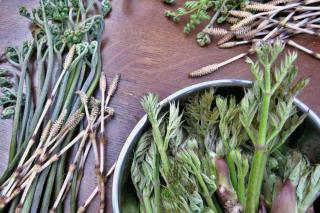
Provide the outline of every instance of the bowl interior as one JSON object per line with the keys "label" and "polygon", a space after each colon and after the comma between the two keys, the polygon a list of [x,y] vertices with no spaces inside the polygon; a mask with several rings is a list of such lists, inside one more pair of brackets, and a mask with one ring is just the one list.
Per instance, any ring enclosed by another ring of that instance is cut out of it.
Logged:
{"label": "bowl interior", "polygon": [[[137,142],[142,134],[150,127],[145,115],[133,130],[125,144],[121,152],[114,176],[113,184],[112,197],[113,211],[117,213],[120,212],[137,212],[138,204],[138,199],[136,196],[134,187],[130,175],[130,170],[132,162],[134,150]],[[303,153],[307,155],[312,163],[320,162],[320,149],[318,148],[320,141],[320,127],[319,118],[302,103],[296,99],[295,103],[297,106],[299,111],[304,112],[309,112],[308,118],[303,123],[292,135],[289,140],[289,146],[300,149]],[[251,85],[249,81],[237,81],[220,83],[216,81],[213,83],[209,83],[201,85],[196,85],[191,88],[187,88],[176,93],[166,99],[160,103],[166,109],[168,102],[172,100],[179,101],[181,107],[183,107],[185,101],[189,95],[210,88],[214,88],[216,94],[227,96],[231,94],[237,97],[238,101],[244,96],[244,87],[247,87]],[[314,207],[320,211],[320,202],[316,202]]]}

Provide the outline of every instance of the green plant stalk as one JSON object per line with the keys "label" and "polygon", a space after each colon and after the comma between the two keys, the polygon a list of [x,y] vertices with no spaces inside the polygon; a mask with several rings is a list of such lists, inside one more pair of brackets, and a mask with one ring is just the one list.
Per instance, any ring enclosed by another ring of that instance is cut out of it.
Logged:
{"label": "green plant stalk", "polygon": [[153,213],[153,211],[151,205],[150,197],[146,195],[143,195],[143,201],[145,209],[145,212],[148,213]]}
{"label": "green plant stalk", "polygon": [[155,199],[156,213],[161,213],[161,202],[160,185],[160,179],[159,174],[160,176],[159,165],[159,157],[158,153],[156,153],[155,158],[153,164],[154,162],[153,177],[153,181],[154,193]]}
{"label": "green plant stalk", "polygon": [[31,95],[31,82],[29,74],[27,72],[26,77],[26,95],[24,109],[22,123],[20,134],[18,142],[18,146],[20,146],[22,142],[26,140],[27,139],[26,128],[29,116],[29,113],[31,105],[32,98]]}
{"label": "green plant stalk", "polygon": [[55,74],[54,81],[55,82],[57,81],[61,73],[62,68],[63,70],[62,63],[63,63],[62,58],[62,54],[63,50],[62,52],[54,52],[56,53],[57,65],[57,70]]}
{"label": "green plant stalk", "polygon": [[229,169],[231,182],[233,187],[234,187],[235,191],[239,190],[238,189],[237,173],[236,170],[235,165],[230,155],[230,153],[226,155],[226,158]]}
{"label": "green plant stalk", "polygon": [[[40,180],[37,187],[37,192],[40,196],[35,198],[34,204],[32,210],[33,208],[33,212],[37,212],[39,207],[40,200],[39,200],[44,188],[45,180],[46,180],[48,175],[49,175],[49,177],[46,184],[52,187],[46,187],[45,190],[43,197],[41,206],[41,212],[48,212],[51,196],[52,190],[53,188],[57,170],[58,164],[59,163],[55,162],[44,171],[41,175]],[[55,107],[51,116],[51,120],[56,120],[62,108],[61,108],[64,101],[66,86],[67,88],[67,83],[69,78],[70,72],[68,72],[65,77],[61,86],[59,89],[59,94],[56,101]],[[68,134],[66,140],[70,142],[73,132],[72,130],[72,132]],[[69,93],[73,93],[75,91],[69,91]]]}
{"label": "green plant stalk", "polygon": [[51,165],[53,166],[50,166],[43,171],[39,177],[37,183],[36,192],[34,197],[32,206],[31,211],[31,213],[35,213],[39,212],[44,213],[48,211],[44,211],[43,212],[42,207],[40,211],[37,210],[40,208],[40,202],[46,200],[47,205],[49,205],[51,201],[46,199],[46,194],[44,194],[42,200],[41,198],[43,187],[46,182],[48,187],[46,187],[47,189],[53,187],[50,182],[50,176],[48,179],[47,177],[50,171],[50,169],[55,165]]}
{"label": "green plant stalk", "polygon": [[238,197],[240,204],[244,206],[246,201],[245,192],[245,174],[244,174],[242,169],[239,169],[238,172],[238,184],[237,191]]}
{"label": "green plant stalk", "polygon": [[53,44],[53,40],[52,35],[50,29],[48,25],[48,21],[45,12],[44,6],[42,3],[42,10],[44,26],[45,32],[47,37],[48,53],[48,60],[47,64],[46,75],[40,95],[39,100],[37,100],[37,105],[30,127],[29,132],[33,132],[35,128],[42,113],[44,102],[45,102],[48,91],[52,77],[53,69],[54,55]]}
{"label": "green plant stalk", "polygon": [[[63,155],[59,161],[54,163],[51,167],[52,167],[49,174],[49,178],[47,184],[47,185],[51,185],[52,187],[48,187],[46,188],[44,193],[45,195],[45,199],[43,199],[42,204],[41,211],[46,213],[49,209],[48,203],[51,199],[53,186],[55,187],[55,191],[59,191],[62,185],[62,181],[59,180],[63,178],[64,172],[66,159],[66,155],[67,154]],[[62,99],[65,97],[63,95],[59,97],[58,102],[60,104],[64,103],[63,107],[59,109],[68,109],[69,111],[72,96],[73,96],[75,91],[74,90],[75,84],[77,83],[77,79],[76,76],[72,76],[76,78],[71,78],[69,79],[70,89],[68,92],[66,99]],[[74,132],[75,131],[71,131],[67,136],[66,141],[65,139],[64,145],[67,145],[72,138],[71,138]],[[78,66],[70,73],[80,73],[79,70],[80,65],[78,63]],[[62,211],[61,205],[59,205],[58,209],[57,207],[57,212]],[[58,116],[54,112],[53,117]],[[61,88],[60,88],[62,92],[65,89]],[[42,186],[40,189],[43,188]],[[59,101],[62,100],[64,101]],[[59,111],[58,109],[57,112]]]}
{"label": "green plant stalk", "polygon": [[21,67],[21,74],[19,84],[18,86],[17,99],[15,107],[15,111],[13,123],[11,138],[9,153],[8,166],[9,166],[12,161],[13,161],[16,154],[17,146],[17,134],[19,126],[19,122],[21,110],[22,95],[23,91],[24,80],[26,75],[27,70],[27,66],[24,62]]}
{"label": "green plant stalk", "polygon": [[[15,210],[18,205],[20,198],[20,196],[18,196],[11,202],[10,207],[11,208],[8,207],[6,207],[10,209],[9,210],[8,213],[15,213]],[[3,208],[0,212],[3,213],[7,211],[6,208]]]}
{"label": "green plant stalk", "polygon": [[257,212],[258,207],[259,203],[259,199],[261,190],[261,187],[263,179],[263,175],[265,168],[267,162],[268,156],[264,151],[255,151],[253,159],[252,167],[249,178],[247,196],[245,212],[248,213],[253,213]]}
{"label": "green plant stalk", "polygon": [[[81,72],[80,69],[85,69],[85,63],[81,60],[75,70],[75,72],[71,79],[69,92],[64,102],[65,103],[63,107],[64,109],[68,107],[68,109],[70,105],[75,92],[79,77]],[[65,167],[68,153],[64,154],[60,161],[58,163],[58,172],[57,170],[58,175],[56,176],[55,191],[55,196],[56,198],[63,184],[64,179],[63,181]],[[60,204],[57,208],[57,213],[62,213],[63,211],[63,205]],[[66,145],[70,142],[68,141],[67,140],[65,145]]]}
{"label": "green plant stalk", "polygon": [[[40,201],[42,202],[40,212],[44,212],[42,213],[48,212],[52,190],[53,189],[56,172],[57,166],[57,162],[55,162],[43,171],[40,176],[37,186],[36,192],[37,196],[34,199],[32,207],[32,212],[37,212],[39,207]],[[56,119],[61,109],[61,104],[60,106],[56,106],[51,117]],[[44,189],[44,184],[45,184],[51,187],[45,187],[45,193],[44,191],[43,199],[40,200],[42,193]],[[58,97],[58,103],[60,99],[63,99],[64,95]],[[60,88],[59,92],[64,89]],[[49,175],[49,178],[46,177]]]}
{"label": "green plant stalk", "polygon": [[70,72],[67,72],[65,75],[65,77],[62,82],[60,89],[59,87],[59,92],[57,98],[54,103],[55,107],[51,116],[52,121],[53,120],[56,120],[61,110],[62,104],[63,106],[64,97],[66,90],[68,81],[70,74]]}
{"label": "green plant stalk", "polygon": [[76,213],[77,209],[77,181],[79,174],[79,168],[75,171],[71,185],[71,190],[70,207],[70,213]]}
{"label": "green plant stalk", "polygon": [[21,213],[29,213],[32,205],[33,199],[35,193],[37,182],[38,176],[33,182],[29,191],[26,199],[22,209]]}
{"label": "green plant stalk", "polygon": [[24,151],[27,146],[27,143],[22,143],[22,145],[16,154],[13,159],[8,165],[8,166],[4,172],[3,173],[0,179],[0,185],[2,185],[10,176],[16,168]]}
{"label": "green plant stalk", "polygon": [[[26,128],[26,132],[28,130],[34,113],[34,103],[32,100],[31,103],[30,110],[28,114],[28,116],[29,114]],[[25,136],[28,138],[32,137],[31,136],[29,133]],[[20,151],[20,146],[19,149]],[[24,141],[26,141],[25,139]]]}
{"label": "green plant stalk", "polygon": [[[37,54],[37,66],[36,64],[37,69],[36,69],[38,85],[36,93],[36,95],[37,101],[40,97],[41,90],[43,85],[42,86],[44,79],[44,61],[41,56],[41,50],[38,49]],[[40,47],[41,49],[41,46]]]}
{"label": "green plant stalk", "polygon": [[[47,212],[49,207],[52,190],[54,183],[57,166],[57,161],[50,166],[42,173],[38,183],[36,193],[37,191],[38,196],[35,196],[31,212],[36,213],[40,207],[39,205],[40,203],[40,198],[44,187],[43,187],[49,173],[49,177],[46,184],[52,187],[46,187],[42,200],[43,202],[41,206],[41,212]],[[61,110],[61,109],[63,102],[67,83],[69,78],[70,72],[67,72],[60,88],[59,89],[59,93],[56,100],[55,107],[51,116],[51,120],[56,120]],[[70,141],[72,135],[68,135],[66,139]]]}
{"label": "green plant stalk", "polygon": [[[50,172],[50,176],[47,183],[49,186],[53,186],[55,179],[56,173],[64,175],[64,170],[63,161],[64,163],[66,160],[66,156],[65,158],[63,154],[59,162],[63,162],[60,164],[59,165],[59,169],[57,163],[53,164],[54,169],[53,167]],[[48,212],[49,206],[48,202],[44,202],[47,200],[50,200],[52,191],[52,187],[47,187],[45,192],[43,201],[42,205],[42,209],[41,207],[43,213]],[[68,79],[64,79],[64,82],[62,87],[61,88],[61,92],[59,96],[59,97],[63,97],[58,99],[58,102],[60,106],[60,109],[63,103],[63,99],[64,95],[67,85]],[[74,130],[68,134],[66,139],[64,145],[66,145],[71,141]],[[90,97],[95,89],[97,85],[97,82],[95,86],[91,84],[91,93],[90,90],[87,94],[89,98]],[[72,109],[71,113],[76,112],[74,111],[78,109],[78,104],[75,104]],[[53,117],[57,117],[57,116],[59,112],[60,111],[55,112],[54,110]],[[83,86],[82,90],[87,90],[89,86],[90,84],[86,84],[88,85],[88,87]],[[98,81],[100,76],[101,75],[96,75],[95,80],[96,83],[98,78]],[[89,76],[92,75],[92,80],[94,76],[95,75],[90,73]],[[62,186],[62,180],[57,180],[55,181],[60,181]],[[73,91],[69,91],[70,94]],[[60,175],[56,176],[59,177]],[[70,74],[69,72],[68,75]],[[80,101],[75,101],[78,102]]]}
{"label": "green plant stalk", "polygon": [[258,211],[259,200],[264,173],[268,157],[268,152],[266,146],[267,146],[266,141],[267,132],[268,124],[268,118],[270,105],[271,93],[270,65],[269,67],[265,67],[266,72],[265,73],[265,88],[263,94],[263,99],[261,117],[260,121],[258,139],[257,144],[255,144],[258,148],[258,150],[256,146],[253,159],[252,166],[249,177],[248,186],[247,199],[245,209],[245,213],[254,213]]}
{"label": "green plant stalk", "polygon": [[169,163],[169,161],[166,153],[163,146],[163,142],[159,127],[156,123],[151,122],[153,129],[152,127],[152,132],[154,140],[157,146],[158,152],[159,152],[162,163],[163,170],[166,177],[169,173],[170,168]]}
{"label": "green plant stalk", "polygon": [[216,207],[217,211],[217,213],[224,213],[224,212],[221,208],[219,203],[216,197],[217,196],[213,196],[212,201],[213,199],[214,206]]}
{"label": "green plant stalk", "polygon": [[214,213],[217,213],[218,211],[216,207],[213,202],[208,189],[201,175],[201,172],[195,170],[197,169],[193,166],[192,166],[195,171],[196,171],[195,174],[200,185],[202,189],[203,193],[203,195],[207,203],[211,210],[213,210]]}
{"label": "green plant stalk", "polygon": [[[61,185],[59,188],[58,186],[59,191],[61,187],[62,187],[63,181],[63,176],[65,169],[66,162],[67,156],[66,154],[62,156],[59,162],[59,167],[57,172],[57,176],[58,178],[56,184],[57,185],[61,184]],[[86,93],[88,97],[91,97],[96,89],[96,88],[98,85],[101,73],[102,72],[98,72],[94,80]],[[70,140],[66,140],[66,141],[70,141],[71,139],[70,137]],[[57,213],[58,211],[59,207],[58,209],[57,207]],[[83,106],[80,108],[83,109]],[[65,144],[64,144],[65,146],[68,142]],[[57,194],[59,192],[58,190]],[[61,206],[60,204],[59,206]]]}
{"label": "green plant stalk", "polygon": [[[59,162],[59,166],[58,168],[56,177],[57,177],[56,181],[56,185],[59,186],[59,185],[61,186],[56,188],[59,189],[55,191],[58,191],[57,194],[63,183],[63,177],[65,169],[66,155],[62,155],[60,160]],[[93,80],[86,93],[88,97],[90,97],[94,94],[93,93],[98,85],[101,73],[97,70],[101,70],[101,64],[98,64],[95,77]],[[71,142],[71,137],[69,138],[67,139],[64,145],[64,146],[69,143],[70,140]],[[77,107],[74,106],[74,109],[71,110],[74,111]],[[72,136],[73,131],[69,133]],[[81,106],[81,110],[83,107],[84,106]],[[69,135],[67,136],[69,137]]]}

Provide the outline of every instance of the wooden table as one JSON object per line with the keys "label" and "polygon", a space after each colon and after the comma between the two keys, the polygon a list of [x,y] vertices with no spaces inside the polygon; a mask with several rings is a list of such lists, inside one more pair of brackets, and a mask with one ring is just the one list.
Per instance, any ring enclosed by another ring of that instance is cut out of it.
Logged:
{"label": "wooden table", "polygon": [[[108,125],[106,133],[108,139],[107,158],[108,169],[115,162],[123,144],[132,129],[144,113],[140,105],[140,99],[146,92],[154,92],[160,95],[161,99],[178,90],[192,84],[209,80],[222,79],[253,79],[243,60],[238,61],[209,76],[197,79],[191,79],[187,77],[188,72],[209,64],[222,61],[245,51],[249,46],[245,46],[231,49],[219,49],[213,44],[206,48],[199,48],[195,41],[195,34],[185,36],[182,32],[182,25],[177,25],[170,22],[163,16],[164,9],[169,7],[162,4],[160,0],[113,0],[112,5],[113,10],[110,17],[106,21],[106,28],[103,43],[103,69],[109,80],[117,73],[121,73],[122,77],[119,89],[111,104],[116,111],[116,116]],[[30,37],[27,20],[18,15],[18,6],[25,5],[30,8],[39,1],[7,0],[0,1],[0,53],[7,46],[13,46]],[[309,85],[300,96],[300,99],[318,114],[320,114],[320,101],[319,97],[320,87],[320,61],[313,58],[299,51],[299,57],[297,64],[300,71],[300,76],[308,76],[312,78]],[[11,121],[0,120],[0,151],[1,155],[0,172],[6,168],[9,143]],[[309,36],[300,36],[294,40],[320,53],[320,39]],[[83,178],[80,200],[85,199],[92,190],[96,183],[92,174]],[[93,174],[94,163],[91,155],[87,165],[86,172]],[[111,181],[108,183],[108,212],[112,212],[111,207]],[[89,212],[97,212],[98,198],[90,207]]]}

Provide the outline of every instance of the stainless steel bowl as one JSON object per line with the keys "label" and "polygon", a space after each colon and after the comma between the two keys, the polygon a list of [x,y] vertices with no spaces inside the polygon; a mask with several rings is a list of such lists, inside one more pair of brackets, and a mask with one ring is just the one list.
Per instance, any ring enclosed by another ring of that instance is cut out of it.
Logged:
{"label": "stainless steel bowl", "polygon": [[[133,155],[133,151],[138,140],[143,132],[147,129],[149,124],[147,120],[146,114],[137,124],[134,128],[131,133],[128,137],[119,155],[113,178],[112,195],[112,207],[114,213],[118,213],[122,212],[121,207],[126,200],[128,191],[134,190],[132,184],[130,184],[130,169]],[[171,101],[175,100],[179,100],[193,93],[210,88],[238,88],[249,87],[253,82],[245,80],[230,79],[225,80],[219,80],[209,81],[193,85],[180,90],[174,93],[166,98],[160,102],[160,105],[165,106]],[[312,126],[317,135],[320,135],[320,118],[311,110],[307,106],[297,99],[295,101],[296,105],[301,112],[308,112],[308,117],[305,122],[309,123],[309,126]]]}

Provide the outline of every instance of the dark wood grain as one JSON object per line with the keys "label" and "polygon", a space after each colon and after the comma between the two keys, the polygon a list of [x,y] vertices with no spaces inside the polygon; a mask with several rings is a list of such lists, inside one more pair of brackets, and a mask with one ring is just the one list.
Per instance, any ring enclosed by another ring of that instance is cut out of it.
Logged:
{"label": "dark wood grain", "polygon": [[[215,45],[211,45],[207,48],[199,48],[194,40],[194,34],[186,37],[182,32],[182,25],[175,25],[163,17],[164,9],[170,6],[164,6],[160,0],[117,0],[112,2],[113,11],[106,21],[106,27],[104,39],[103,58],[103,69],[109,80],[117,73],[121,73],[122,78],[118,92],[110,105],[116,110],[116,116],[108,125],[106,132],[108,138],[107,161],[108,168],[115,162],[123,144],[132,129],[144,113],[139,104],[141,96],[147,92],[153,92],[158,93],[162,99],[177,90],[190,85],[208,80],[233,78],[238,79],[248,79],[252,78],[243,60],[238,61],[209,76],[197,79],[191,79],[187,77],[188,72],[209,64],[227,59],[246,50],[248,46],[225,50],[218,49]],[[38,3],[37,1],[10,0],[0,0],[0,53],[9,45],[17,45],[22,41],[30,37],[27,21],[18,15],[18,6],[25,5],[30,8]],[[300,71],[300,76],[311,76],[311,82],[299,98],[320,115],[320,101],[319,97],[320,87],[320,65],[319,61],[299,51],[299,59],[297,63]],[[7,162],[11,122],[0,120],[0,152],[1,156],[0,167],[0,174],[4,169]],[[320,39],[308,36],[302,36],[294,39],[302,44],[320,53]],[[81,201],[89,195],[96,183],[93,175],[85,175],[81,191]],[[93,174],[94,163],[91,155],[86,167],[86,172]],[[112,212],[111,207],[111,180],[108,185],[108,212]],[[90,207],[89,212],[97,212],[98,199]]]}

